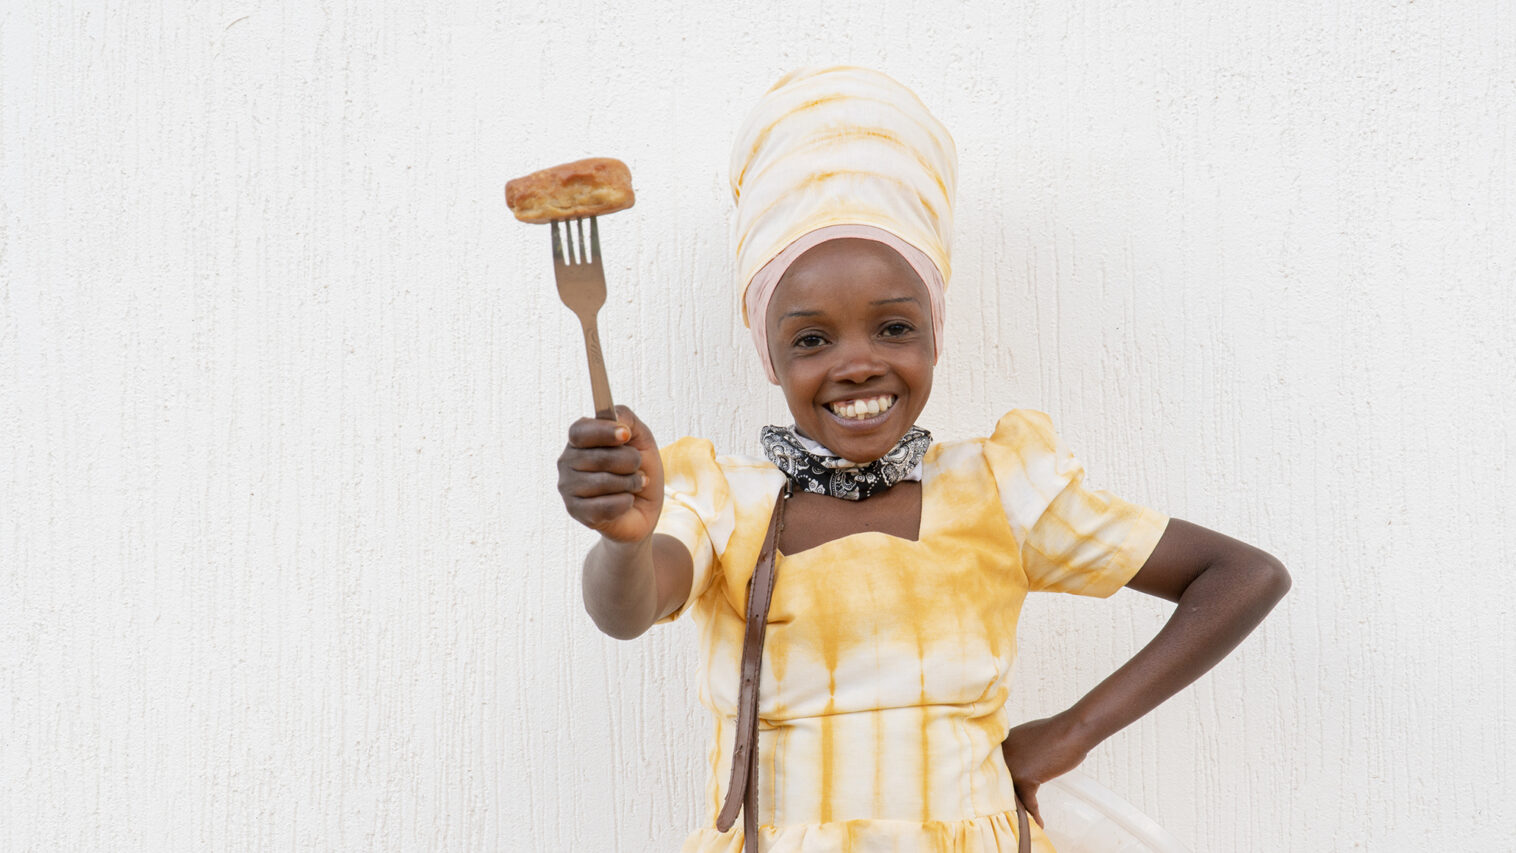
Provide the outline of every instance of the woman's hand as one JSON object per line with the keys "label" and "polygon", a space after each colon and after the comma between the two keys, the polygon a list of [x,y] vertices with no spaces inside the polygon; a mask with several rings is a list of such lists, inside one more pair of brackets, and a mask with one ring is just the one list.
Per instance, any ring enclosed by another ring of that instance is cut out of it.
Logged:
{"label": "woman's hand", "polygon": [[559,458],[559,490],[570,516],[603,536],[585,557],[582,585],[586,610],[602,632],[622,640],[636,637],[687,600],[693,579],[693,559],[683,543],[671,536],[653,534],[663,503],[664,474],[657,445],[649,429],[625,406],[617,406],[617,421],[584,418],[570,426],[568,444]]}
{"label": "woman's hand", "polygon": [[1075,769],[1087,756],[1090,748],[1074,735],[1074,728],[1058,715],[1025,723],[1011,729],[1002,745],[1003,756],[1012,777],[1016,793],[1032,818],[1041,826],[1045,826],[1040,814],[1037,794],[1041,784]]}
{"label": "woman's hand", "polygon": [[641,542],[651,536],[661,511],[663,496],[663,472],[656,442],[649,429],[626,406],[617,406],[617,421],[583,418],[570,425],[568,443],[558,461],[559,480],[558,488],[570,516],[610,540],[625,543]]}

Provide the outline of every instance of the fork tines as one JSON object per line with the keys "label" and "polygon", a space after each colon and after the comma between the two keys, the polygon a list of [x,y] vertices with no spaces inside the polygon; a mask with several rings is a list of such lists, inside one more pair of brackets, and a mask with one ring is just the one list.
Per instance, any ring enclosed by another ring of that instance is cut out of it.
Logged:
{"label": "fork tines", "polygon": [[[600,250],[597,220],[594,216],[588,217],[590,225],[589,241],[585,240],[583,218],[571,220],[555,220],[551,222],[553,255],[555,264],[570,265],[600,262]],[[564,227],[561,241],[559,226],[561,221]],[[574,238],[577,230],[577,244]]]}

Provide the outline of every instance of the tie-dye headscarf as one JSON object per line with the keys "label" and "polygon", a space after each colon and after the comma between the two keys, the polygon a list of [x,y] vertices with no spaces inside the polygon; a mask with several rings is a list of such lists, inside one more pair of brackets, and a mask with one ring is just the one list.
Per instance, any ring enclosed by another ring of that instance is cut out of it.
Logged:
{"label": "tie-dye headscarf", "polygon": [[787,267],[807,249],[832,238],[855,237],[877,240],[897,250],[918,273],[928,289],[937,355],[941,353],[945,284],[950,275],[949,252],[957,166],[955,146],[950,135],[914,93],[883,73],[856,66],[799,69],[784,76],[765,94],[738,133],[731,160],[731,185],[736,202],[735,231],[737,276],[743,289],[743,314],[771,382],[778,383],[768,348],[765,320],[770,297]]}

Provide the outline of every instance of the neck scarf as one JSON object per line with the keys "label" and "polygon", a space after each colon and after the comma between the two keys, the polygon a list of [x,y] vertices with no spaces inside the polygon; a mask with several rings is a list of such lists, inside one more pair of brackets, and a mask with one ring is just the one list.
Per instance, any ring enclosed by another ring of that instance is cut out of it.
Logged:
{"label": "neck scarf", "polygon": [[804,491],[847,500],[861,500],[883,491],[901,481],[920,480],[922,460],[931,442],[931,433],[918,427],[911,427],[893,449],[878,459],[868,463],[857,463],[839,457],[820,444],[798,433],[794,427],[769,426],[762,428],[760,438],[766,457]]}

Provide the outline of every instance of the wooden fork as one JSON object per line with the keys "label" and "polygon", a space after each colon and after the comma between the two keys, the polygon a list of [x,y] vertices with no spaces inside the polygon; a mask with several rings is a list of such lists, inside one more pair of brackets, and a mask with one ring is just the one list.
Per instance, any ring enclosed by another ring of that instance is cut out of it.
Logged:
{"label": "wooden fork", "polygon": [[[610,392],[597,328],[596,314],[607,298],[596,217],[589,217],[589,242],[585,241],[583,219],[562,221],[564,239],[560,240],[559,220],[551,222],[554,269],[560,299],[580,320],[588,358],[596,418],[614,420],[616,416]],[[575,238],[577,230],[577,253]]]}

